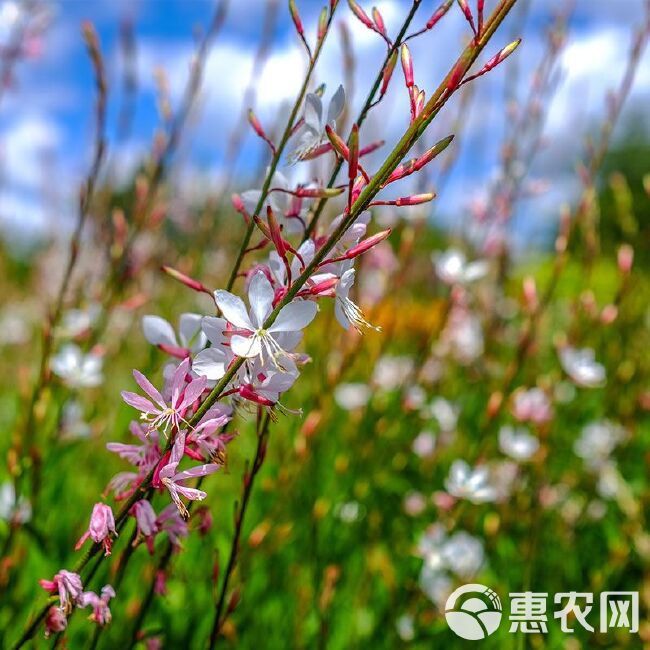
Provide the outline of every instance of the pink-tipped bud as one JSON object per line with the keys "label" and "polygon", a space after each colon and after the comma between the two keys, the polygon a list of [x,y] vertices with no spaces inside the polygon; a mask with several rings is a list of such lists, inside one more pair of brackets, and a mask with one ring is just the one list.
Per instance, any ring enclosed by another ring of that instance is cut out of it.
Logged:
{"label": "pink-tipped bud", "polygon": [[457,89],[460,84],[462,79],[466,72],[466,63],[462,60],[457,63],[452,71],[449,75],[446,86],[448,91],[452,92]]}
{"label": "pink-tipped bud", "polygon": [[629,274],[632,268],[634,257],[634,249],[628,244],[624,244],[620,246],[618,251],[617,258],[618,267],[621,272],[625,274]]}
{"label": "pink-tipped bud", "polygon": [[318,22],[317,37],[318,41],[322,41],[324,39],[327,32],[328,16],[328,12],[326,7],[323,7],[320,14]]}
{"label": "pink-tipped bud", "polygon": [[383,71],[382,76],[382,83],[380,91],[380,95],[384,95],[386,92],[394,71],[397,61],[398,55],[398,51],[394,50],[390,56]]}
{"label": "pink-tipped bud", "polygon": [[526,306],[529,311],[532,312],[538,307],[538,299],[536,283],[534,278],[528,275],[523,282],[523,294]]}
{"label": "pink-tipped bud", "polygon": [[407,45],[403,44],[401,47],[401,62],[404,74],[406,84],[407,88],[413,87],[414,83],[414,79],[413,66],[411,54],[409,49]]}
{"label": "pink-tipped bud", "polygon": [[453,0],[447,0],[439,6],[426,24],[426,29],[429,30],[433,28],[438,22],[448,11],[453,4]]}
{"label": "pink-tipped bud", "polygon": [[435,198],[435,193],[424,193],[420,194],[414,195],[398,198],[394,203],[397,206],[412,206],[421,204],[429,202]]}
{"label": "pink-tipped bud", "polygon": [[358,171],[359,149],[359,128],[357,124],[354,124],[352,128],[349,143],[348,177],[351,181],[355,179]]}
{"label": "pink-tipped bud", "polygon": [[382,16],[378,9],[374,6],[372,10],[372,15],[374,23],[377,29],[377,31],[385,37],[387,37],[386,27]]}
{"label": "pink-tipped bud", "polygon": [[391,229],[387,229],[365,239],[360,242],[346,251],[342,257],[344,259],[350,260],[366,252],[387,238],[391,233]]}
{"label": "pink-tipped bud", "polygon": [[258,136],[264,139],[267,137],[265,132],[254,112],[252,109],[248,109],[248,120],[251,126],[255,132]]}
{"label": "pink-tipped bud", "polygon": [[174,279],[180,282],[192,290],[199,292],[207,293],[208,295],[212,295],[212,292],[202,283],[192,278],[169,266],[161,266],[162,271]]}
{"label": "pink-tipped bud", "polygon": [[618,315],[618,309],[616,305],[612,304],[607,304],[603,309],[600,316],[600,320],[604,325],[608,325],[612,323],[617,319]]}
{"label": "pink-tipped bud", "polygon": [[272,406],[276,403],[256,393],[252,385],[250,384],[244,384],[239,387],[238,392],[242,398],[264,406]]}
{"label": "pink-tipped bud", "polygon": [[304,28],[299,14],[296,5],[295,0],[289,0],[289,10],[294,24],[297,32],[302,38],[304,35]]}
{"label": "pink-tipped bud", "polygon": [[332,198],[339,195],[345,191],[345,188],[338,188],[334,187],[330,188],[304,188],[300,187],[295,190],[294,195],[299,198],[314,198],[318,199],[323,198]]}
{"label": "pink-tipped bud", "polygon": [[348,162],[350,155],[348,147],[345,143],[331,127],[330,125],[326,125],[326,134],[335,151]]}
{"label": "pink-tipped bud", "polygon": [[419,171],[421,169],[435,158],[449,146],[455,137],[452,133],[438,142],[415,161],[415,171]]}
{"label": "pink-tipped bud", "polygon": [[367,27],[374,30],[374,26],[371,20],[364,11],[358,4],[355,0],[348,0],[348,3],[352,11],[359,20],[361,22]]}
{"label": "pink-tipped bud", "polygon": [[521,42],[521,38],[520,37],[505,47],[496,55],[489,60],[478,74],[477,77],[491,70],[503,61],[515,51]]}
{"label": "pink-tipped bud", "polygon": [[231,198],[232,204],[235,210],[239,213],[248,217],[248,214],[246,210],[242,199],[239,194],[233,194]]}
{"label": "pink-tipped bud", "polygon": [[425,103],[425,90],[420,90],[417,95],[414,102],[414,115],[416,119],[421,113],[424,107]]}

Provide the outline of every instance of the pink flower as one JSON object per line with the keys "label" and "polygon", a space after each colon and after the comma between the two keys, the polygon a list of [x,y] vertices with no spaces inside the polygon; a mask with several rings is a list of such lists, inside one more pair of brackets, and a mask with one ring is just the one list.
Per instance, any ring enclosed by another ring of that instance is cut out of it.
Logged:
{"label": "pink flower", "polygon": [[140,539],[143,539],[151,555],[154,551],[154,539],[159,529],[156,519],[156,515],[149,501],[143,499],[136,502],[131,509],[131,514],[136,518],[137,534],[133,546],[137,545]]}
{"label": "pink flower", "polygon": [[551,420],[553,416],[553,411],[551,403],[545,392],[539,388],[532,388],[527,390],[523,389],[518,390],[513,397],[513,401],[512,412],[515,418],[521,422],[531,422],[537,424],[542,424]]}
{"label": "pink flower", "polygon": [[174,504],[169,504],[159,515],[156,521],[160,530],[168,533],[169,541],[177,548],[181,548],[181,538],[188,536],[187,524],[182,518],[178,510]]}
{"label": "pink flower", "polygon": [[171,395],[170,404],[166,403],[162,395],[149,381],[146,377],[136,370],[133,371],[134,378],[140,387],[155,403],[133,392],[125,391],[121,393],[123,400],[128,404],[141,411],[141,418],[149,423],[148,434],[162,426],[163,432],[166,436],[170,427],[177,430],[184,419],[184,413],[201,395],[206,386],[207,380],[204,376],[194,379],[186,385],[185,381],[189,370],[190,363],[189,359],[185,359],[175,370],[171,379]]}
{"label": "pink flower", "polygon": [[189,512],[181,500],[181,495],[190,500],[203,500],[208,495],[203,491],[198,489],[185,486],[185,480],[192,478],[196,478],[216,472],[221,466],[215,463],[196,466],[185,471],[177,472],[177,467],[185,452],[185,431],[179,429],[168,462],[160,471],[158,475],[159,480],[168,490],[182,517],[187,520],[189,516]]}
{"label": "pink flower", "polygon": [[123,459],[147,472],[160,460],[161,452],[159,445],[157,432],[153,431],[149,434],[147,429],[137,422],[132,421],[129,426],[130,432],[141,441],[143,445],[137,445],[112,442],[106,444],[108,450],[118,454]]}
{"label": "pink flower", "polygon": [[52,633],[56,633],[63,632],[67,626],[67,617],[61,608],[55,606],[51,606],[48,611],[45,620],[45,638],[49,638]]}
{"label": "pink flower", "polygon": [[89,537],[96,543],[102,543],[105,550],[105,555],[110,555],[111,551],[112,542],[110,534],[117,536],[115,525],[114,517],[110,506],[102,503],[96,503],[92,512],[88,529],[82,536],[75,546],[75,550],[79,549]]}
{"label": "pink flower", "polygon": [[73,605],[78,605],[83,591],[81,579],[78,574],[66,570],[62,570],[55,575],[51,581],[47,580],[39,580],[40,586],[50,593],[53,594],[58,592],[61,610],[68,613],[72,610]]}
{"label": "pink flower", "polygon": [[81,597],[79,607],[84,608],[91,604],[93,612],[89,618],[100,626],[104,626],[111,622],[112,616],[108,604],[109,600],[117,595],[111,585],[107,585],[102,588],[100,597],[95,592],[84,592]]}

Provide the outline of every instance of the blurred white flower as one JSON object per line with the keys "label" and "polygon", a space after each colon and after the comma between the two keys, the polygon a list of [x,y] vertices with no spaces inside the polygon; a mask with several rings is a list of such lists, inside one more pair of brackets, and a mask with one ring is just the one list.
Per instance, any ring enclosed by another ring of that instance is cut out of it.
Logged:
{"label": "blurred white flower", "polygon": [[526,428],[522,427],[502,426],[499,432],[499,445],[502,452],[517,461],[525,461],[530,459],[536,452],[539,448],[539,442],[537,438],[529,432]]}
{"label": "blurred white flower", "polygon": [[585,461],[586,465],[590,468],[596,470],[602,467],[608,462],[611,455],[617,445],[625,438],[626,434],[625,429],[619,425],[607,420],[604,420],[590,423],[583,428],[579,437],[574,444],[574,452]]}
{"label": "blurred white flower", "polygon": [[567,346],[560,349],[559,356],[562,367],[575,383],[583,387],[602,387],[606,382],[606,371],[603,365],[599,363],[595,360],[595,354],[593,349],[589,348],[577,349]]}
{"label": "blurred white flower", "polygon": [[413,491],[406,494],[404,498],[403,505],[404,511],[410,516],[419,516],[426,508],[426,498],[419,492]]}
{"label": "blurred white flower", "polygon": [[512,412],[515,418],[521,422],[531,422],[537,424],[542,424],[551,420],[553,416],[552,406],[549,398],[543,390],[537,387],[529,389],[518,389],[513,396],[513,401]]}
{"label": "blurred white flower", "polygon": [[483,564],[484,560],[484,553],[482,541],[464,531],[460,531],[453,534],[445,543],[442,549],[442,555],[443,561],[448,568],[461,579],[468,580],[472,578],[479,570]]}
{"label": "blurred white flower", "polygon": [[412,358],[405,356],[395,356],[383,355],[377,362],[373,374],[373,382],[379,387],[385,390],[391,390],[399,387],[407,380],[413,369],[414,365]]}
{"label": "blurred white flower", "polygon": [[448,493],[457,498],[464,498],[476,504],[493,501],[497,498],[495,487],[489,483],[489,471],[487,466],[480,466],[473,469],[463,460],[456,460],[451,464],[449,475],[445,482],[445,486]]}
{"label": "blurred white flower", "polygon": [[367,404],[371,396],[370,388],[366,384],[358,383],[344,383],[338,385],[334,391],[334,396],[335,400],[340,407],[346,410],[353,410],[361,408]]}
{"label": "blurred white flower", "polygon": [[31,504],[23,497],[19,497],[17,504],[13,482],[8,481],[0,485],[0,519],[8,522],[25,523],[31,519],[32,513]]}
{"label": "blurred white flower", "polygon": [[352,523],[356,521],[360,518],[361,508],[359,503],[355,501],[351,501],[349,502],[345,502],[337,505],[335,509],[335,513],[341,521],[348,523]]}
{"label": "blurred white flower", "polygon": [[620,474],[616,465],[614,462],[607,462],[599,468],[599,476],[597,484],[597,491],[600,496],[605,499],[614,499],[625,490],[624,480]]}
{"label": "blurred white flower", "polygon": [[84,309],[70,309],[63,314],[61,322],[61,335],[66,337],[73,338],[79,336],[91,328],[97,320],[101,312],[101,307],[97,304],[92,304]]}
{"label": "blurred white flower", "polygon": [[413,640],[415,636],[414,621],[413,616],[405,614],[396,619],[396,630],[401,640],[407,642]]}
{"label": "blurred white flower", "polygon": [[421,589],[438,608],[443,609],[446,601],[453,589],[453,583],[450,577],[446,574],[431,568],[425,563],[422,568],[419,578],[419,584]]}
{"label": "blurred white flower", "polygon": [[468,263],[465,254],[461,251],[454,248],[450,248],[443,252],[437,251],[432,254],[432,260],[434,264],[437,276],[448,285],[468,283],[479,279],[485,276],[488,271],[488,265],[486,261],[479,261]]}
{"label": "blurred white flower", "polygon": [[86,438],[90,436],[91,429],[90,425],[83,420],[83,408],[79,401],[75,400],[69,400],[63,407],[61,419],[61,432],[64,439]]}
{"label": "blurred white flower", "polygon": [[436,439],[435,435],[429,431],[421,431],[412,442],[412,449],[415,454],[422,458],[430,457],[433,453],[435,449]]}
{"label": "blurred white flower", "polygon": [[443,397],[435,397],[432,401],[427,410],[427,415],[435,418],[443,432],[450,432],[454,431],[457,425],[460,410],[458,406]]}
{"label": "blurred white flower", "polygon": [[51,360],[51,370],[73,388],[99,387],[103,380],[102,369],[103,359],[96,354],[91,353],[85,354],[76,344],[65,344]]}
{"label": "blurred white flower", "polygon": [[164,319],[155,315],[145,315],[142,319],[142,326],[145,338],[150,344],[158,346],[165,346],[169,349],[183,348],[195,353],[203,349],[207,343],[207,336],[202,330],[202,315],[193,313],[182,313],[179,320],[179,333],[178,338],[172,325]]}
{"label": "blurred white flower", "polygon": [[438,349],[441,354],[451,354],[456,361],[464,365],[469,365],[480,357],[484,350],[484,338],[480,319],[464,306],[454,305],[450,312]]}

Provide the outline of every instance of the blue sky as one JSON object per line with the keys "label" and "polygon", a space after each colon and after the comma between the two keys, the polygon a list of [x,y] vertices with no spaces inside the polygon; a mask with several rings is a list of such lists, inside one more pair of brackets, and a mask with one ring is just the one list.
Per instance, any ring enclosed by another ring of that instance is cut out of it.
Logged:
{"label": "blue sky", "polygon": [[[109,71],[111,136],[121,102],[120,84],[119,27],[121,19],[131,18],[135,26],[139,90],[131,141],[118,147],[110,137],[114,170],[126,177],[148,150],[158,124],[153,70],[159,65],[167,73],[173,103],[178,99],[186,79],[196,31],[209,22],[215,4],[210,0],[147,0],[123,2],[112,0],[66,0],[50,4],[52,16],[37,56],[21,62],[16,69],[15,82],[0,102],[0,228],[11,236],[36,236],[65,229],[73,211],[73,197],[88,160],[92,134],[94,97],[91,70],[80,34],[81,20],[90,19],[97,27]],[[579,156],[586,131],[602,115],[604,93],[617,83],[624,66],[631,30],[642,14],[643,0],[575,0],[569,41],[561,60],[563,78],[547,119],[546,144],[537,161],[536,174],[550,181],[550,191],[523,206],[517,220],[518,237],[533,238],[547,234],[558,200],[570,197],[575,185],[570,171]],[[224,175],[224,154],[228,136],[239,115],[263,21],[265,0],[233,0],[224,32],[217,38],[207,68],[203,94],[181,149],[176,180],[181,197],[218,191]],[[497,155],[504,129],[503,83],[510,70],[508,62],[482,79],[460,145],[462,154],[440,201],[440,212],[461,223],[471,199],[484,193],[496,169]],[[304,64],[284,1],[280,3],[272,50],[258,84],[257,112],[265,125],[272,125],[297,92]],[[459,50],[467,28],[456,6],[435,33],[420,38],[413,46],[416,80],[424,88],[433,88]],[[543,33],[560,1],[533,0],[522,34],[514,34],[515,16],[499,31],[491,52],[520,35],[525,39],[517,54],[518,88],[524,94],[530,72],[541,55]],[[343,0],[338,15],[350,25],[357,66],[350,110],[361,103],[383,53],[381,41],[353,19]],[[389,143],[398,137],[408,123],[406,100],[400,77],[396,77],[386,101],[366,124],[366,140],[374,140],[379,132]],[[326,82],[330,94],[343,80],[339,35],[334,31],[317,70],[316,82]],[[248,138],[239,156],[234,179],[241,189],[246,188],[263,152],[255,138]],[[647,52],[626,115],[634,115],[650,95],[650,59]],[[394,33],[411,4],[405,0],[378,1],[389,30]],[[322,3],[316,0],[298,1],[306,28],[312,29]],[[424,0],[414,25],[425,22],[437,3]],[[7,34],[7,4],[0,2],[0,43]],[[450,120],[443,116],[429,138],[446,135]],[[369,12],[372,3],[362,3]]]}

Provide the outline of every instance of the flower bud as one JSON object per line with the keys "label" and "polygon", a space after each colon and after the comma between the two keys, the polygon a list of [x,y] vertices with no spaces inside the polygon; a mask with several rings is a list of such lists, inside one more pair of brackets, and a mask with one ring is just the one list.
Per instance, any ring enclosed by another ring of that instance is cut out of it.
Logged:
{"label": "flower bud", "polygon": [[633,264],[634,256],[634,249],[628,244],[622,244],[618,250],[617,261],[619,270],[625,274],[629,274],[631,270]]}
{"label": "flower bud", "polygon": [[411,88],[414,84],[414,78],[412,58],[408,47],[405,43],[401,47],[401,62],[407,88]]}

